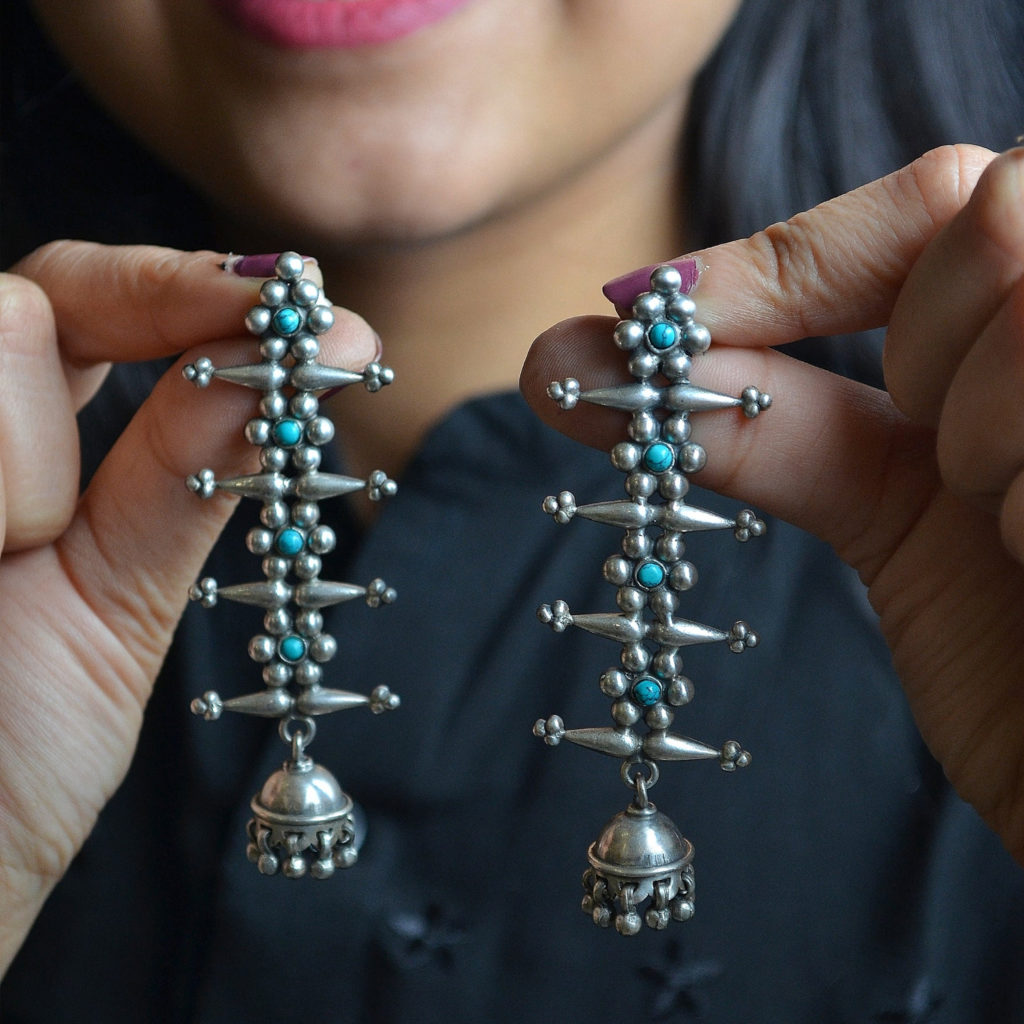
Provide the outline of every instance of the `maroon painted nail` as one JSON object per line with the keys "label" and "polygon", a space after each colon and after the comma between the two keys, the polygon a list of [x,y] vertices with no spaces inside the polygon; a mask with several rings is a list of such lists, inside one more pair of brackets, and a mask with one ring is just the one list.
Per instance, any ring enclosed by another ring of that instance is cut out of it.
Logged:
{"label": "maroon painted nail", "polygon": [[669,265],[679,270],[682,279],[682,291],[688,293],[694,289],[700,276],[701,266],[697,259],[685,258],[644,267],[612,280],[602,287],[603,294],[617,307],[629,307],[640,293],[650,290],[650,275],[658,266]]}
{"label": "maroon painted nail", "polygon": [[[275,265],[280,253],[239,256],[231,255],[222,263],[223,269],[241,277],[270,277],[276,275]],[[315,262],[309,257],[302,257],[307,262]]]}

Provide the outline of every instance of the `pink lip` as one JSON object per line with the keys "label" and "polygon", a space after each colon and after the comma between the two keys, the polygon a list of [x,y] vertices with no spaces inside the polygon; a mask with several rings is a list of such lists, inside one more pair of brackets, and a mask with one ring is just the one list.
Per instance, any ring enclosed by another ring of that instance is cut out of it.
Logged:
{"label": "pink lip", "polygon": [[467,3],[471,0],[211,0],[213,5],[238,27],[267,43],[287,48],[349,48],[391,42],[433,24]]}

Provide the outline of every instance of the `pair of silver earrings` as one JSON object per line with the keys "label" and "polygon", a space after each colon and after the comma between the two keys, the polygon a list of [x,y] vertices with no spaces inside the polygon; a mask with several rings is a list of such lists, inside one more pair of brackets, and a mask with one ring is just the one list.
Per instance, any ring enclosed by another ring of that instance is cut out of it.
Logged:
{"label": "pair of silver earrings", "polygon": [[[736,399],[690,383],[692,361],[709,348],[710,338],[674,267],[656,268],[649,290],[634,301],[631,318],[618,322],[613,341],[627,354],[632,383],[584,392],[575,378],[550,384],[549,395],[567,410],[581,401],[630,412],[628,437],[611,450],[612,466],[624,473],[627,498],[579,506],[568,490],[544,499],[543,509],[562,525],[578,517],[624,529],[621,551],[605,560],[603,577],[615,587],[619,612],[573,614],[561,600],[540,608],[538,617],[559,632],[572,625],[621,644],[620,662],[600,675],[599,688],[611,701],[611,727],[567,729],[557,714],[536,722],[533,732],[551,746],[564,740],[619,759],[621,777],[634,793],[629,806],[610,821],[589,849],[583,906],[599,926],[613,923],[622,935],[688,918],[694,913],[693,846],[647,796],[664,762],[716,758],[726,771],[747,765],[751,756],[733,740],[716,747],[671,732],[675,709],[689,703],[694,687],[682,671],[681,648],[721,640],[737,653],[755,645],[758,637],[743,621],[723,630],[678,617],[679,597],[696,583],[696,568],[684,558],[686,533],[729,528],[741,542],[761,534],[765,525],[748,509],[731,519],[686,504],[690,475],[704,467],[705,451],[690,436],[691,414],[739,407],[751,419],[770,405],[770,397],[750,386]],[[351,799],[328,769],[315,763],[308,754],[317,716],[358,706],[379,713],[399,707],[399,698],[382,684],[366,696],[324,684],[324,666],[336,655],[337,641],[325,631],[322,608],[359,598],[374,607],[391,603],[396,593],[379,578],[362,585],[321,580],[322,556],[334,548],[336,537],[320,518],[319,501],[363,490],[372,501],[395,494],[396,484],[381,470],[362,480],[320,470],[322,447],[332,441],[335,429],[319,408],[318,394],[361,382],[371,392],[393,381],[393,371],[374,361],[360,373],[320,364],[318,338],[334,323],[331,308],[318,285],[304,277],[301,256],[284,253],[245,322],[259,341],[260,363],[219,369],[203,358],[185,368],[185,377],[203,388],[214,378],[262,391],[258,413],[245,427],[245,438],[260,450],[261,472],[220,480],[207,468],[188,478],[187,486],[205,499],[220,491],[261,501],[260,521],[247,534],[247,548],[262,559],[263,581],[222,586],[207,577],[191,588],[190,597],[211,608],[220,597],[264,609],[263,631],[250,640],[249,655],[262,668],[263,690],[225,699],[211,689],[192,702],[193,712],[213,721],[225,710],[279,720],[279,732],[290,753],[251,801],[247,851],[262,873],[325,878],[356,861],[359,849]]]}

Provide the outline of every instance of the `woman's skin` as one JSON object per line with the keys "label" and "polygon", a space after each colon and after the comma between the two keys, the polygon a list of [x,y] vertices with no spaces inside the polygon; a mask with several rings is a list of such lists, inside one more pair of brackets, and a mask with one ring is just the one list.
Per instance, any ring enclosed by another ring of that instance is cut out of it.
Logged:
{"label": "woman's skin", "polygon": [[[692,77],[737,4],[643,0],[624,8],[613,0],[476,0],[441,22],[386,45],[350,50],[287,51],[240,36],[200,0],[36,0],[59,46],[114,113],[196,183],[220,210],[224,245],[240,252],[297,248],[317,254],[328,294],[349,307],[326,342],[325,360],[357,368],[377,353],[376,328],[399,382],[367,403],[347,392],[332,410],[350,465],[402,465],[430,424],[464,396],[513,386],[531,338],[556,320],[602,309],[598,289],[607,278],[686,249],[675,147]],[[710,460],[701,480],[826,537],[867,581],[924,736],[960,791],[1024,860],[1016,618],[1024,591],[1024,486],[1018,481],[1024,438],[1010,393],[1021,371],[1021,155],[947,148],[857,193],[747,240],[706,251],[695,297],[717,343],[697,367],[701,384],[733,392],[753,381],[777,398],[770,414],[744,425],[725,414],[700,423]],[[173,369],[148,398],[79,501],[74,413],[98,388],[108,362],[180,353],[244,362],[239,326],[259,284],[222,273],[217,255],[57,243],[27,258],[0,282],[0,518],[5,534],[0,593],[9,645],[0,661],[0,830],[9,840],[0,875],[0,965],[6,964],[128,767],[147,697],[194,577],[233,505],[227,497],[199,504],[180,482],[200,464],[243,470],[254,456],[237,431],[249,404],[234,388],[218,388],[218,403],[193,391]],[[540,396],[548,380],[572,374],[589,384],[621,374],[605,320],[590,318],[563,323],[540,338],[524,372],[524,389],[544,417],[596,444],[618,439],[620,426],[581,408],[565,415]],[[896,401],[765,349],[810,334],[844,332],[892,322],[885,366]]]}
{"label": "woman's skin", "polygon": [[551,323],[584,310],[603,310],[599,283],[629,267],[684,249],[677,144],[692,79],[738,7],[736,0],[635,0],[626,12],[619,0],[477,0],[420,32],[376,48],[298,50],[269,47],[239,32],[201,0],[37,0],[36,8],[62,50],[117,117],[212,197],[223,219],[223,243],[236,251],[263,252],[290,247],[318,257],[330,296],[365,316],[387,343],[387,358],[412,385],[388,390],[361,403],[347,396],[333,411],[355,472],[386,465],[397,471],[419,444],[423,431],[450,407],[469,395],[514,387],[528,342]]}

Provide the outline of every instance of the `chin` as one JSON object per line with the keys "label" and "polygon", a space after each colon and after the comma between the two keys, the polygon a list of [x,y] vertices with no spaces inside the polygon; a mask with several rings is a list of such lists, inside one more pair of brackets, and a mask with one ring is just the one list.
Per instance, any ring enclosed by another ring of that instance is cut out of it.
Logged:
{"label": "chin", "polygon": [[424,245],[459,234],[487,220],[495,209],[483,201],[471,201],[450,196],[424,195],[396,197],[375,197],[375,201],[327,201],[313,205],[305,196],[265,195],[257,201],[239,195],[236,189],[235,194],[215,197],[215,203],[226,215],[228,222],[238,226],[241,232],[267,238],[281,239],[285,248],[300,248],[313,254],[349,250]]}
{"label": "chin", "polygon": [[370,169],[304,166],[303,173],[269,170],[267,164],[213,176],[201,172],[188,175],[230,222],[246,232],[286,240],[288,249],[305,244],[313,253],[359,247],[417,245],[452,237],[486,222],[517,205],[529,190],[499,168],[478,165],[458,176],[448,168],[437,171],[428,161],[415,166],[409,161],[405,171],[396,171],[393,163],[365,165]]}

